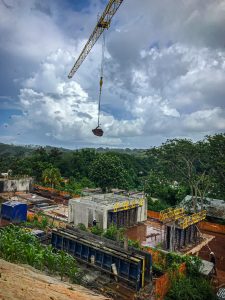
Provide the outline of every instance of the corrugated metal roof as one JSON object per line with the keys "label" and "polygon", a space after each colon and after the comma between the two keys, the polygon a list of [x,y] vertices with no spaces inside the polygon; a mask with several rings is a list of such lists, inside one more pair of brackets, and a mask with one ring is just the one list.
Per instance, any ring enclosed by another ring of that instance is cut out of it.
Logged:
{"label": "corrugated metal roof", "polygon": [[[203,200],[203,210],[204,208],[207,212],[207,215],[211,217],[220,218],[225,220],[225,202],[224,200],[209,198],[205,197]],[[193,210],[192,196],[188,195],[180,202],[179,206],[183,206],[186,210],[188,210],[192,212]],[[201,209],[201,199],[199,196],[197,199],[197,210],[200,211]]]}

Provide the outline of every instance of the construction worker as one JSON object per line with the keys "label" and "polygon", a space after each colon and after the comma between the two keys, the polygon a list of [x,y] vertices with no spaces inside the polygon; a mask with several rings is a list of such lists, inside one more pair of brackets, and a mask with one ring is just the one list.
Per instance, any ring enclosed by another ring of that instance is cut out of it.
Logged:
{"label": "construction worker", "polygon": [[210,260],[213,264],[213,272],[216,276],[217,275],[216,266],[216,258],[214,252],[210,252]]}

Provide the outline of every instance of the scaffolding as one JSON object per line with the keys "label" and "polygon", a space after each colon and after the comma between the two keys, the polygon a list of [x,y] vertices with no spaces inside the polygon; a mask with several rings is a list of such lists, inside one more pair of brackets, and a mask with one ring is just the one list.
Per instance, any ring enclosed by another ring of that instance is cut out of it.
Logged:
{"label": "scaffolding", "polygon": [[160,212],[160,216],[159,217],[160,221],[164,222],[168,222],[175,221],[183,217],[184,215],[185,217],[185,213],[184,208],[168,208]]}
{"label": "scaffolding", "polygon": [[198,232],[196,224],[206,218],[206,211],[204,210],[197,213],[191,215],[187,215],[183,207],[177,207],[173,208],[168,208],[160,212],[160,220],[164,225],[164,245],[166,249],[172,251],[179,250],[185,247],[189,244],[196,243],[198,239]]}
{"label": "scaffolding", "polygon": [[202,210],[204,211],[201,211],[197,213],[193,214],[189,216],[185,216],[185,217],[178,220],[178,223],[181,228],[184,229],[203,220],[206,218],[206,210]]}

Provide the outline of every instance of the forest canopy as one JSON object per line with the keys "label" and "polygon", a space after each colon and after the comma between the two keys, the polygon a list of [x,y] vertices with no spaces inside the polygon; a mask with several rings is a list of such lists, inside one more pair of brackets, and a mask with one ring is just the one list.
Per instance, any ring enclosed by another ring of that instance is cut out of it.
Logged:
{"label": "forest canopy", "polygon": [[[38,183],[53,185],[65,190],[79,192],[85,187],[100,187],[104,191],[109,191],[113,188],[119,188],[127,190],[144,190],[149,199],[149,205],[164,207],[175,205],[181,201],[188,193],[196,197],[209,197],[225,199],[225,134],[216,134],[212,136],[206,136],[204,140],[194,142],[187,139],[176,139],[168,140],[160,146],[144,150],[134,149],[91,149],[69,150],[61,148],[45,147],[19,146],[0,144],[0,172],[2,173],[12,169],[13,176],[22,175],[33,176]],[[159,200],[153,201],[156,197]]]}

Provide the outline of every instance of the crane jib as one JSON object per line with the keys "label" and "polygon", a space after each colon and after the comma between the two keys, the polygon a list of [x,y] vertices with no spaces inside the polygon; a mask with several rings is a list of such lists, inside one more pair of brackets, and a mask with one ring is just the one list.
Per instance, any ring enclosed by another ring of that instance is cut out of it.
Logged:
{"label": "crane jib", "polygon": [[111,21],[111,20],[120,6],[122,4],[123,0],[110,0],[105,9],[94,29],[88,41],[84,47],[81,53],[70,72],[68,76],[68,78],[72,78],[75,73],[78,69],[89,53],[92,48],[95,44],[105,29],[108,29],[110,25]]}

